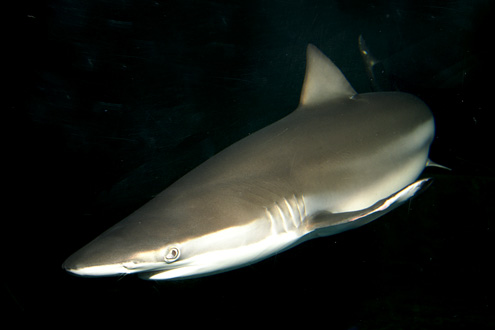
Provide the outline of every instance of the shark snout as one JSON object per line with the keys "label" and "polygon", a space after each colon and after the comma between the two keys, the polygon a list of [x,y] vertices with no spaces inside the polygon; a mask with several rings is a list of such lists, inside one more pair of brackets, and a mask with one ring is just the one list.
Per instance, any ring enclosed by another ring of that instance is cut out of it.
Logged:
{"label": "shark snout", "polygon": [[109,248],[105,248],[103,240],[95,240],[68,257],[62,265],[62,268],[71,273],[82,276],[109,276],[123,274],[128,272],[124,266],[125,256],[120,254],[114,247]]}
{"label": "shark snout", "polygon": [[62,268],[73,274],[81,276],[112,276],[143,272],[155,271],[163,268],[163,263],[154,262],[138,261],[133,260],[102,263],[96,263],[76,255],[72,255],[62,264]]}
{"label": "shark snout", "polygon": [[111,236],[97,239],[87,245],[72,255],[63,262],[62,268],[71,273],[82,276],[115,276],[134,273],[145,272],[160,270],[167,264],[162,256],[164,252],[139,248],[139,244],[131,244]]}
{"label": "shark snout", "polygon": [[70,273],[82,276],[110,276],[129,273],[129,271],[125,266],[124,262],[113,260],[100,251],[95,250],[92,246],[88,246],[78,251],[65,260],[61,267]]}
{"label": "shark snout", "polygon": [[62,266],[65,270],[73,274],[81,276],[112,276],[129,273],[128,269],[124,265],[115,264],[92,266],[79,266],[69,261],[65,261]]}

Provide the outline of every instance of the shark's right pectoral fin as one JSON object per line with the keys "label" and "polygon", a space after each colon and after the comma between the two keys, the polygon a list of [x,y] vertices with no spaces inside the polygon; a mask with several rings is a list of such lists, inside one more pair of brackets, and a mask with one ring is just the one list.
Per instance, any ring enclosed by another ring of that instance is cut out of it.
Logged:
{"label": "shark's right pectoral fin", "polygon": [[308,232],[317,236],[327,236],[335,234],[364,225],[372,221],[395,208],[403,203],[413,196],[425,190],[432,183],[432,178],[425,178],[417,181],[407,186],[403,189],[386,198],[379,201],[368,208],[351,212],[335,213],[324,211],[315,215],[308,220]]}

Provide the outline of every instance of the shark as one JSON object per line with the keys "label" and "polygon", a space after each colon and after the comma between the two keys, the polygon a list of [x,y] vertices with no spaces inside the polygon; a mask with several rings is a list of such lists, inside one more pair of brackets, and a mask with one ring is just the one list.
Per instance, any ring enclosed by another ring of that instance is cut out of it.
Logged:
{"label": "shark", "polygon": [[289,115],[233,144],[209,159],[171,185],[147,203],[70,256],[63,264],[64,269],[76,275],[90,277],[136,274],[141,278],[155,280],[180,279],[210,275],[249,265],[274,255],[310,239],[332,235],[364,225],[387,213],[428,187],[432,178],[420,178],[425,167],[437,165],[428,158],[435,131],[434,119],[427,105],[417,97],[403,92],[357,93],[336,65],[315,46],[309,43],[306,53],[306,70],[298,107]]}

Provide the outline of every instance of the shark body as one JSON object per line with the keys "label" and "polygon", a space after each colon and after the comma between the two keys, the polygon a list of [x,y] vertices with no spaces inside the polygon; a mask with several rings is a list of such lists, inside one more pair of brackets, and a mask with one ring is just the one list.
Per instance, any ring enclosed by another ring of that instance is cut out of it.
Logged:
{"label": "shark body", "polygon": [[147,279],[170,279],[202,276],[237,268],[261,260],[314,237],[331,235],[366,224],[406,201],[429,184],[429,179],[416,180],[427,165],[431,164],[428,157],[429,148],[434,136],[434,119],[427,106],[419,99],[409,94],[392,92],[357,94],[337,67],[313,45],[307,47],[307,65],[299,106],[291,114],[230,146],[184,176],[142,207],[109,229],[66,260],[63,266],[67,271],[84,276],[107,276],[137,273]]}

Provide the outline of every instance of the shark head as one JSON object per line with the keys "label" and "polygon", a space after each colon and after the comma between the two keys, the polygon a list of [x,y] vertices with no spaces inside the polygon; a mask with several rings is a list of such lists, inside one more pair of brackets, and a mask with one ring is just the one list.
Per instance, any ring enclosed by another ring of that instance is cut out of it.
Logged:
{"label": "shark head", "polygon": [[259,200],[239,197],[241,187],[229,188],[229,193],[208,187],[191,187],[185,195],[177,191],[182,188],[181,180],[138,210],[102,234],[68,258],[63,265],[64,269],[76,275],[88,277],[115,276],[137,273],[143,279],[170,279],[194,277],[222,272],[271,255],[298,239],[299,235],[291,233],[267,237],[266,233],[270,233],[272,225],[267,219],[267,209],[254,204]]}
{"label": "shark head", "polygon": [[221,272],[239,267],[251,261],[267,257],[297,239],[296,235],[283,235],[276,238],[266,239],[257,235],[266,232],[267,228],[261,228],[266,221],[253,221],[245,225],[228,228],[206,234],[202,234],[180,241],[157,240],[153,245],[150,241],[154,235],[150,235],[146,245],[139,241],[126,239],[126,232],[136,234],[136,231],[129,227],[121,230],[115,229],[109,230],[68,258],[63,265],[64,269],[76,275],[90,277],[114,276],[138,273],[141,278],[148,279],[170,279],[194,277]]}

